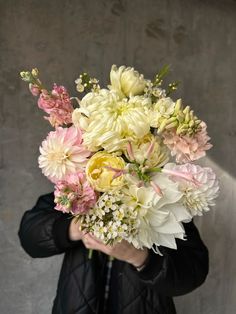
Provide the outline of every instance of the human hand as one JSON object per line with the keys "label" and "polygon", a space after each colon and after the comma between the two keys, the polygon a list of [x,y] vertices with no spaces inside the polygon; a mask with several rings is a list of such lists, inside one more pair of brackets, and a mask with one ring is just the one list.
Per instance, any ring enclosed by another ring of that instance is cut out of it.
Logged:
{"label": "human hand", "polygon": [[71,241],[75,241],[82,240],[82,236],[83,237],[85,233],[84,232],[80,230],[80,226],[78,220],[77,223],[75,218],[74,217],[71,221],[69,228],[69,238]]}
{"label": "human hand", "polygon": [[144,264],[148,256],[148,250],[147,248],[141,249],[137,249],[131,244],[124,240],[123,241],[112,246],[110,245],[106,245],[94,236],[88,233],[82,236],[82,240],[84,244],[87,249],[97,250],[102,252],[108,255],[112,256],[117,259],[127,262],[131,264],[135,267],[139,267]]}

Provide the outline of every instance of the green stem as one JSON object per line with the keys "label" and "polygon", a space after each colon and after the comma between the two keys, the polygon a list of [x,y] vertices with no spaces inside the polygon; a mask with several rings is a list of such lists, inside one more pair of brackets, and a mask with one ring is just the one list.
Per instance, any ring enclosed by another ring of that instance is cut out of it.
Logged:
{"label": "green stem", "polygon": [[88,255],[88,259],[91,260],[92,258],[93,253],[93,249],[89,249]]}
{"label": "green stem", "polygon": [[155,168],[150,168],[149,167],[148,172],[161,172],[162,168],[157,168],[153,167]]}

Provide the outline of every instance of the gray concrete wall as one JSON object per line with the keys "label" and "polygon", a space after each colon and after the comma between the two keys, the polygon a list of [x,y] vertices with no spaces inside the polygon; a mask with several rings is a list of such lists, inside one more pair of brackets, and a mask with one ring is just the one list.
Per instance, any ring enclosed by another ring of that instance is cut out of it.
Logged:
{"label": "gray concrete wall", "polygon": [[74,91],[74,80],[81,71],[86,70],[106,84],[112,63],[132,65],[151,78],[160,66],[167,63],[172,63],[171,78],[182,80],[178,94],[182,96],[208,124],[214,146],[205,162],[213,167],[217,172],[221,182],[221,195],[215,208],[203,218],[196,220],[204,240],[209,248],[211,264],[210,273],[204,285],[189,295],[176,298],[178,313],[187,314],[234,314],[236,306],[236,265],[235,261],[236,217],[235,177],[236,173],[234,159],[236,152],[236,125],[235,121],[236,109],[235,101],[236,97],[235,79],[236,67],[236,1],[184,0],[102,0],[98,1],[86,0],[56,1],[0,0],[0,174],[1,178],[0,213],[0,314],[46,314],[50,312],[61,262],[61,257],[45,259],[31,259],[24,253],[19,244],[17,233],[20,219],[24,211],[32,206],[40,194],[51,191],[52,187],[40,172],[37,165],[38,147],[46,133],[50,129],[25,85],[18,77],[18,71],[37,66],[41,71],[43,80],[48,84],[58,82],[68,87],[70,91]]}

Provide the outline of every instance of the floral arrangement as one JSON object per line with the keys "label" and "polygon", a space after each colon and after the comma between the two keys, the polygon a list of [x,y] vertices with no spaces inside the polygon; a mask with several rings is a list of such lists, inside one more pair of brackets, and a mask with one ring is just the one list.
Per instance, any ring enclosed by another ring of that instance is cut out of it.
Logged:
{"label": "floral arrangement", "polygon": [[110,74],[110,85],[106,88],[101,88],[97,79],[91,77],[86,73],[81,74],[75,82],[77,91],[82,97],[71,97],[65,87],[54,84],[51,92],[45,88],[39,78],[39,70],[21,72],[21,78],[28,83],[31,93],[38,98],[38,106],[49,115],[45,117],[56,130],[50,132],[40,147],[39,166],[45,176],[55,184],[55,209],[76,217],[82,230],[90,232],[105,243],[111,245],[124,239],[138,248],[152,248],[155,252],[160,253],[158,247],[162,245],[176,250],[176,238],[186,239],[182,223],[190,221],[195,215],[201,215],[213,205],[219,191],[219,186],[215,174],[211,168],[198,166],[192,162],[206,155],[206,150],[211,148],[206,124],[197,117],[189,106],[184,106],[180,98],[176,102],[169,96],[177,88],[178,82],[170,83],[165,89],[162,82],[170,67],[164,66],[151,82],[132,68],[123,66],[118,67],[113,64]]}

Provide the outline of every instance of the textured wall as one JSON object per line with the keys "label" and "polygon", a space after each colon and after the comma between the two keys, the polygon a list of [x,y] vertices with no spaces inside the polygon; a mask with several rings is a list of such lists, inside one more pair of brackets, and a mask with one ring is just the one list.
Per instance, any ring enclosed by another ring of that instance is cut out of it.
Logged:
{"label": "textured wall", "polygon": [[49,313],[54,295],[61,261],[61,257],[46,259],[30,259],[20,247],[17,234],[20,219],[24,211],[32,206],[40,194],[51,191],[52,187],[41,174],[37,166],[38,146],[50,128],[42,118],[43,114],[38,110],[34,100],[18,77],[18,71],[38,66],[46,83],[59,82],[74,91],[74,80],[82,70],[86,70],[106,84],[110,67],[114,63],[132,65],[151,78],[164,63],[172,63],[171,78],[183,80],[179,92],[183,97],[209,125],[209,131],[215,146],[208,155],[207,163],[213,167],[220,177],[222,190],[218,205],[202,219],[196,219],[203,238],[209,248],[211,261],[210,275],[204,285],[192,293],[175,299],[178,312],[184,314],[235,314],[236,302],[235,260],[236,216],[235,180],[236,172],[234,162],[236,147],[235,101],[236,97],[235,81],[236,65],[236,1],[178,0],[110,0],[32,1],[0,0],[0,148],[0,189],[0,313],[5,314],[45,314]]}

